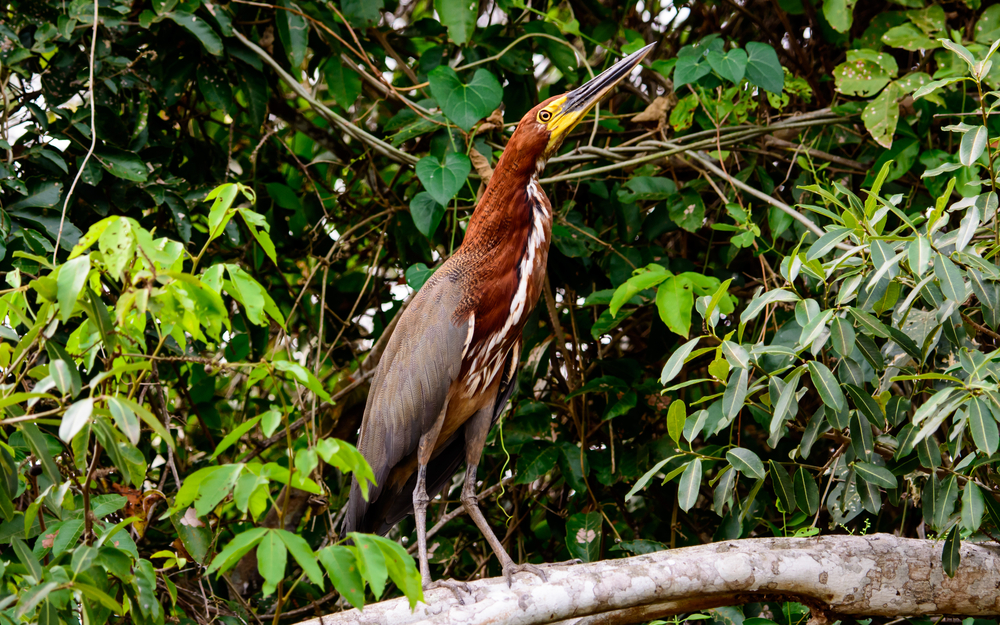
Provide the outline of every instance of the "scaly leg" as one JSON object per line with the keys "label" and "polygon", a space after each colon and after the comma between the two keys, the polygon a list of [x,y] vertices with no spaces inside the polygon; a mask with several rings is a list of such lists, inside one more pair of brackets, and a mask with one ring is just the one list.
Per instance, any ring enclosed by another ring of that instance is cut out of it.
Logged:
{"label": "scaly leg", "polygon": [[461,495],[461,500],[466,511],[486,540],[501,563],[503,573],[509,587],[511,586],[514,574],[518,572],[531,572],[541,577],[543,581],[547,581],[547,577],[543,570],[537,566],[529,563],[516,564],[506,551],[492,530],[478,505],[476,490],[477,467],[485,444],[486,437],[492,424],[492,406],[481,410],[466,423],[466,475]]}
{"label": "scaly leg", "polygon": [[471,590],[466,583],[448,580],[432,582],[430,576],[427,544],[426,511],[430,500],[426,491],[426,470],[443,423],[444,417],[447,411],[447,402],[441,414],[430,431],[421,437],[418,449],[418,460],[417,479],[413,494],[413,504],[417,535],[419,567],[424,591],[437,587],[447,587],[462,604],[466,603],[460,591],[471,594]]}

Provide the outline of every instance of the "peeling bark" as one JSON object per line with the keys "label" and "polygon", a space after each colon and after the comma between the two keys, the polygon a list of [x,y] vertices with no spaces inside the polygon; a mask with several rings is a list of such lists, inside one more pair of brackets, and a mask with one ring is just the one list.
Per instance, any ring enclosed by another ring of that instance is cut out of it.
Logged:
{"label": "peeling bark", "polygon": [[368,605],[363,611],[351,610],[304,621],[298,625],[424,625],[452,623],[467,625],[503,624],[508,625],[614,625],[639,622],[712,607],[764,600],[794,600],[812,607],[814,625],[842,616],[907,616],[949,614],[967,616],[1000,616],[1000,547],[963,542],[960,567],[954,578],[945,577],[940,563],[943,543],[878,534],[867,536],[830,536],[811,538],[758,538],[722,542],[594,563],[548,567],[548,583],[530,574],[518,574],[511,589],[501,577],[470,582],[472,595],[463,595],[464,605],[446,588],[431,590],[412,613],[405,598]]}

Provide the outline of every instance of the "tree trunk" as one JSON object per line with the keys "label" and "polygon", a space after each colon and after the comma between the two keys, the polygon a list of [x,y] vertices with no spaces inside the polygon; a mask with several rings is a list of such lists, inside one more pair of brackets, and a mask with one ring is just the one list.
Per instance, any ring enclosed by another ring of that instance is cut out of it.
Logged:
{"label": "tree trunk", "polygon": [[954,579],[944,575],[941,565],[942,542],[901,538],[886,534],[865,536],[828,536],[813,538],[759,538],[729,541],[665,551],[622,559],[547,568],[548,583],[530,574],[518,574],[511,589],[501,577],[470,582],[472,596],[463,594],[464,605],[447,589],[430,590],[412,613],[405,597],[366,606],[364,611],[350,610],[302,622],[298,625],[382,624],[401,625],[460,623],[464,625],[539,625],[553,623],[564,625],[624,625],[707,608],[766,600],[798,601],[813,609],[812,625],[820,625],[839,616],[907,616],[948,614],[968,616],[1000,615],[1000,549],[993,545],[962,543],[961,564]]}

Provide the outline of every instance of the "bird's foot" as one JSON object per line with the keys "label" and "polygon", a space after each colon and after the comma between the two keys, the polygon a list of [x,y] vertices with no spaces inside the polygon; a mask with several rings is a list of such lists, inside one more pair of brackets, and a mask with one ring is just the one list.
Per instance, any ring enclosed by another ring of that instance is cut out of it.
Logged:
{"label": "bird's foot", "polygon": [[503,566],[503,574],[508,584],[508,588],[512,586],[513,578],[514,574],[522,572],[527,572],[532,573],[541,578],[543,582],[547,582],[547,576],[542,568],[537,565],[528,563],[516,564],[512,561]]}
{"label": "bird's foot", "polygon": [[473,599],[472,588],[468,583],[456,580],[439,580],[431,582],[425,582],[422,589],[425,591],[441,588],[445,588],[451,591],[456,598],[463,606],[474,601],[468,601],[465,599]]}

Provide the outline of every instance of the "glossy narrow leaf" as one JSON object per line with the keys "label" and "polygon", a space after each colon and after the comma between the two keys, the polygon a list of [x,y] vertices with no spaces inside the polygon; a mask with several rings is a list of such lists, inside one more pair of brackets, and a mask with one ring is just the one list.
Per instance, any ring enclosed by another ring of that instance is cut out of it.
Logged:
{"label": "glossy narrow leaf", "polygon": [[737,447],[729,450],[726,454],[726,458],[734,468],[741,473],[756,480],[763,480],[766,476],[766,472],[763,464],[759,457],[753,452],[744,448]]}
{"label": "glossy narrow leaf", "polygon": [[792,480],[786,469],[773,460],[769,460],[771,477],[775,492],[782,501],[784,511],[789,514],[795,511],[797,503]]}
{"label": "glossy narrow leaf", "polygon": [[991,493],[985,493],[983,500],[985,508],[995,528],[1000,528],[1000,502],[999,504]]}
{"label": "glossy narrow leaf", "polygon": [[967,166],[971,166],[984,152],[988,138],[988,131],[984,126],[978,125],[964,134],[959,147],[959,159],[962,165]]}
{"label": "glossy narrow leaf", "polygon": [[780,430],[785,420],[795,396],[801,376],[805,372],[804,368],[800,367],[789,376],[784,387],[781,391],[775,405],[769,430],[770,436],[775,436]]}
{"label": "glossy narrow leaf", "polygon": [[279,38],[284,48],[294,74],[296,70],[300,70],[305,57],[309,34],[308,25],[298,6],[284,0],[280,3],[285,7],[293,10],[277,10],[275,16]]}
{"label": "glossy narrow leaf", "polygon": [[86,397],[69,406],[63,416],[59,429],[59,436],[65,443],[70,443],[75,436],[80,432],[89,420],[93,412],[94,404],[94,400],[90,397]]}
{"label": "glossy narrow leaf", "polygon": [[857,476],[865,481],[880,487],[888,489],[896,488],[898,486],[896,478],[887,468],[867,462],[857,462],[854,466]]}
{"label": "glossy narrow leaf", "polygon": [[259,415],[248,420],[228,433],[217,446],[209,460],[215,460],[218,456],[235,443],[246,433],[255,427],[262,417]]}
{"label": "glossy narrow leaf", "polygon": [[962,510],[961,515],[963,528],[971,532],[975,532],[979,530],[982,522],[985,509],[985,498],[979,486],[973,481],[969,479],[963,487],[962,498]]}
{"label": "glossy narrow leaf", "polygon": [[849,384],[845,384],[844,387],[848,392],[852,399],[857,409],[861,411],[872,425],[880,426],[884,426],[885,418],[878,403],[865,391],[856,386]]}
{"label": "glossy narrow leaf", "polygon": [[871,463],[874,448],[874,444],[871,424],[867,418],[861,417],[860,412],[856,411],[850,416],[850,426],[851,444],[857,457]]}
{"label": "glossy narrow leaf", "polygon": [[804,468],[800,467],[797,471],[793,479],[793,485],[797,502],[801,510],[808,515],[813,515],[818,511],[820,495],[817,483],[809,471]]}
{"label": "glossy narrow leaf", "polygon": [[164,15],[186,29],[198,39],[209,53],[216,56],[221,55],[224,49],[223,43],[221,38],[212,28],[207,21],[190,13],[182,11],[174,11]]}
{"label": "glossy narrow leaf", "polygon": [[723,398],[723,413],[727,419],[732,419],[739,413],[743,406],[747,395],[748,375],[748,370],[740,368],[732,370]]}
{"label": "glossy narrow leaf", "polygon": [[967,289],[959,269],[953,262],[938,252],[935,257],[935,275],[939,282],[942,293],[949,299],[961,305],[967,296]]}
{"label": "glossy narrow leaf", "polygon": [[813,260],[821,258],[854,231],[852,228],[845,228],[841,227],[832,229],[821,236],[811,245],[806,254],[806,260]]}
{"label": "glossy narrow leaf", "polygon": [[750,357],[747,351],[741,345],[727,340],[722,342],[720,347],[723,354],[731,366],[745,369],[749,368]]}
{"label": "glossy narrow leaf", "polygon": [[1000,432],[998,432],[997,424],[989,408],[982,399],[975,397],[968,404],[967,412],[969,425],[973,440],[980,451],[988,456],[996,452],[1000,441]]}
{"label": "glossy narrow leaf", "polygon": [[908,245],[907,252],[907,258],[910,268],[918,277],[922,277],[927,270],[929,266],[931,255],[931,247],[929,239],[923,235],[919,235]]}
{"label": "glossy narrow leaf", "polygon": [[643,489],[656,474],[658,474],[665,465],[675,458],[674,456],[670,456],[661,460],[644,474],[637,481],[625,496],[625,502],[629,501],[633,495]]}
{"label": "glossy narrow leaf", "polygon": [[960,552],[961,542],[960,527],[957,523],[948,534],[943,546],[942,555],[942,567],[945,574],[949,577],[954,577],[960,564],[961,557]]}
{"label": "glossy narrow leaf", "polygon": [[956,475],[952,474],[940,482],[940,486],[936,490],[932,509],[933,525],[935,528],[942,529],[946,527],[950,518],[953,513],[958,497],[958,485]]}
{"label": "glossy narrow leaf", "polygon": [[855,346],[855,332],[852,324],[840,317],[835,317],[830,324],[831,339],[834,350],[842,357],[848,357],[853,353]]}
{"label": "glossy narrow leaf", "polygon": [[85,283],[90,270],[90,255],[86,254],[72,259],[63,264],[59,271],[57,282],[57,299],[59,307],[61,321],[66,322],[72,314],[77,299]]}
{"label": "glossy narrow leaf", "polygon": [[702,471],[702,462],[700,458],[694,458],[688,465],[681,476],[678,488],[678,504],[680,508],[686,512],[694,505],[697,500],[701,483]]}
{"label": "glossy narrow leaf", "polygon": [[753,319],[763,311],[765,307],[769,304],[780,302],[795,302],[800,299],[798,295],[790,291],[782,289],[775,289],[761,293],[752,299],[744,310],[740,317],[741,323],[746,323]]}
{"label": "glossy narrow leaf", "polygon": [[680,372],[686,359],[690,354],[701,338],[695,338],[686,342],[672,353],[663,368],[661,374],[660,380],[661,384],[665,385],[677,376]]}
{"label": "glossy narrow leaf", "polygon": [[969,208],[965,216],[961,221],[956,240],[955,247],[956,251],[962,251],[971,241],[976,230],[980,224],[980,212],[978,206],[974,206]]}
{"label": "glossy narrow leaf", "polygon": [[686,405],[682,400],[678,399],[672,402],[668,410],[667,420],[668,434],[673,441],[675,445],[679,445],[679,441],[682,434],[686,420]]}
{"label": "glossy narrow leaf", "polygon": [[846,400],[838,382],[829,369],[819,361],[812,360],[807,363],[811,379],[825,405],[838,412],[842,410],[846,405]]}

